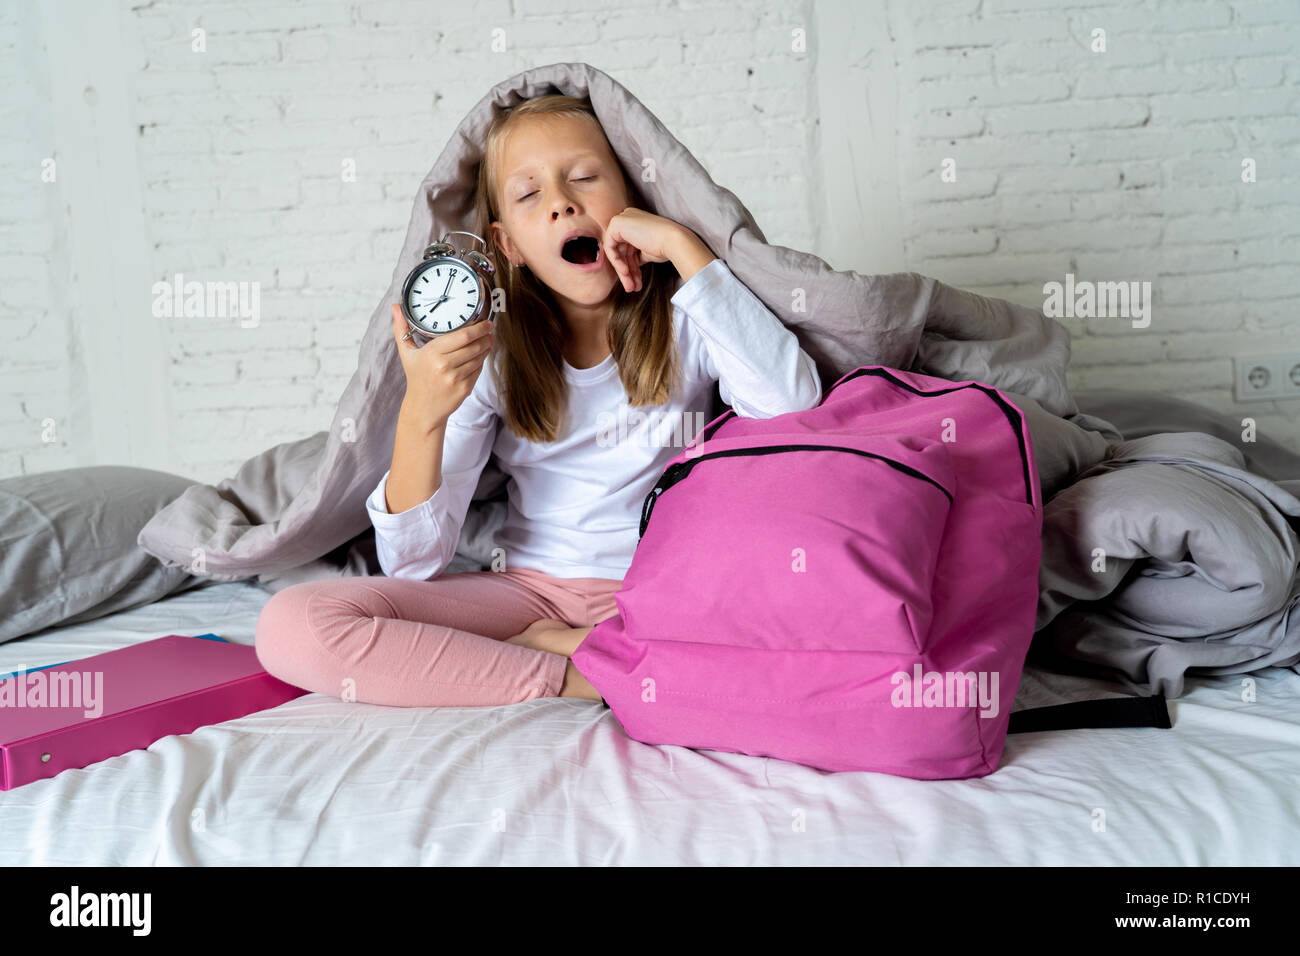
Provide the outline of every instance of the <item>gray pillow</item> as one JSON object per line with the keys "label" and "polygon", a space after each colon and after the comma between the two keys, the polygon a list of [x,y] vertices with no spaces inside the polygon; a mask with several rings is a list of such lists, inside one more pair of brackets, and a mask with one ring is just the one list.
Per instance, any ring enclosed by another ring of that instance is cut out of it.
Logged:
{"label": "gray pillow", "polygon": [[1256,434],[1254,442],[1242,442],[1242,418],[1250,416],[1248,409],[1232,414],[1209,408],[1201,404],[1161,393],[1119,389],[1095,389],[1075,392],[1075,398],[1081,411],[1107,419],[1119,429],[1126,441],[1163,433],[1193,431],[1202,432],[1227,442],[1244,454],[1247,470],[1285,486],[1292,486],[1300,476],[1300,454],[1263,432]]}
{"label": "gray pillow", "polygon": [[137,544],[138,531],[163,507],[178,497],[194,481],[163,472],[124,466],[93,466],[0,479],[0,642],[27,635],[57,624],[78,623],[152,602],[211,580],[190,575],[184,568],[167,568]]}

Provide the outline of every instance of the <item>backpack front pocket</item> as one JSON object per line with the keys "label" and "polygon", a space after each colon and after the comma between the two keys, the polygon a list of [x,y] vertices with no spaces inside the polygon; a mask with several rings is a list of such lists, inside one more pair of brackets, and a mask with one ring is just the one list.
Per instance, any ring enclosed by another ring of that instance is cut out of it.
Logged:
{"label": "backpack front pocket", "polygon": [[934,571],[956,480],[945,446],[927,439],[824,433],[708,440],[693,455],[669,466],[646,498],[642,512],[637,589],[656,588],[654,638],[745,646],[757,649],[866,651],[921,653],[930,627]]}

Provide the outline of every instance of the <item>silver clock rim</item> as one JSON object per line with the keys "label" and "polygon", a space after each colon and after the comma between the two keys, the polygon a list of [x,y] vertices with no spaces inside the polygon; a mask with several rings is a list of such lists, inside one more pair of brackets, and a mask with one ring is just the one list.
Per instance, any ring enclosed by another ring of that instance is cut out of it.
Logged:
{"label": "silver clock rim", "polygon": [[[485,285],[482,275],[461,257],[454,255],[443,255],[425,260],[412,269],[404,282],[400,299],[400,306],[413,334],[429,338],[454,332],[479,320],[484,313],[485,299]],[[473,313],[465,322],[453,329],[434,331],[426,328],[412,315],[409,304],[409,293],[415,282],[428,270],[449,262],[459,264],[473,276],[479,288],[478,303]]]}

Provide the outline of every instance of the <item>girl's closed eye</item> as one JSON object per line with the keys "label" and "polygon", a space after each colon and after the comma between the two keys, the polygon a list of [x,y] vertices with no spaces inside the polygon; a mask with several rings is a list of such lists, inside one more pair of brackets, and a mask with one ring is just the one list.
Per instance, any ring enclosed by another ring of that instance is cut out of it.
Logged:
{"label": "girl's closed eye", "polygon": [[[593,175],[573,180],[576,182],[583,182],[593,180],[597,177]],[[519,197],[518,201],[521,202],[535,195],[536,191],[534,191]]]}

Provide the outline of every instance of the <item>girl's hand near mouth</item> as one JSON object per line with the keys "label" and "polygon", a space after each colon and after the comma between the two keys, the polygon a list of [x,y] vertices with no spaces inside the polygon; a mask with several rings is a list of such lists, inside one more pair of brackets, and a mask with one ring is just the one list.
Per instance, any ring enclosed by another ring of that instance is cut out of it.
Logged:
{"label": "girl's hand near mouth", "polygon": [[614,267],[627,292],[636,292],[642,288],[641,267],[645,264],[671,260],[685,281],[716,257],[693,231],[671,220],[634,207],[629,207],[610,219],[605,229],[603,245],[606,257]]}

